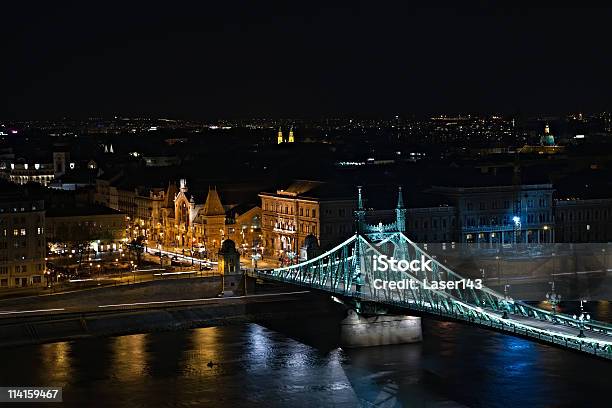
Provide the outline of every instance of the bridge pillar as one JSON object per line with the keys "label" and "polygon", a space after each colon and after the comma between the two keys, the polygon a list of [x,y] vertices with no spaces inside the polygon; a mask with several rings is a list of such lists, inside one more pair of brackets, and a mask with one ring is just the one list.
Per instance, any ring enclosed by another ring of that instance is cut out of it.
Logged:
{"label": "bridge pillar", "polygon": [[417,317],[401,315],[375,315],[370,317],[361,315],[352,309],[348,309],[348,317],[341,321],[341,329],[340,333],[342,346],[347,347],[361,347],[376,346],[398,344],[413,343],[422,341],[421,317]]}

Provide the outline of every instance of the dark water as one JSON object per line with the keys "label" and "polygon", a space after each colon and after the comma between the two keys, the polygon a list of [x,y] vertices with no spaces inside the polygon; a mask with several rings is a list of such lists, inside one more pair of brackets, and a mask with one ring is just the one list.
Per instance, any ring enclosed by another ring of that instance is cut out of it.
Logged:
{"label": "dark water", "polygon": [[[279,322],[267,325],[251,324],[58,343],[1,350],[0,385],[64,386],[64,406],[143,407],[241,407],[246,406],[269,407],[372,406],[395,407],[588,407],[609,406],[609,397],[612,386],[612,363],[508,336],[456,324],[424,320],[424,343],[349,350],[337,348],[333,332],[321,322],[321,330],[312,329],[317,322]],[[608,311],[610,306],[593,304],[594,313]]]}

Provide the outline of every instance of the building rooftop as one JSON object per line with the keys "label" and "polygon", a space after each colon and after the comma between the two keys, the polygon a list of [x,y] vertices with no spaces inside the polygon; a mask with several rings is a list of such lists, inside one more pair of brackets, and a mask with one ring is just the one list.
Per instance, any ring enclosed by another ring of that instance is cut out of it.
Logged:
{"label": "building rooftop", "polygon": [[261,195],[268,195],[280,197],[298,197],[302,199],[323,200],[357,200],[356,187],[348,184],[332,183],[328,183],[319,181],[307,180],[295,180],[290,186],[285,189],[278,189],[276,193],[262,192]]}
{"label": "building rooftop", "polygon": [[53,208],[49,208],[46,212],[46,218],[61,217],[69,217],[90,216],[113,215],[120,215],[124,213],[107,207],[102,206],[92,205],[86,206],[72,206]]}
{"label": "building rooftop", "polygon": [[225,215],[225,210],[222,204],[218,193],[216,189],[209,189],[205,204],[202,210],[201,209],[201,214],[205,216],[210,216]]}

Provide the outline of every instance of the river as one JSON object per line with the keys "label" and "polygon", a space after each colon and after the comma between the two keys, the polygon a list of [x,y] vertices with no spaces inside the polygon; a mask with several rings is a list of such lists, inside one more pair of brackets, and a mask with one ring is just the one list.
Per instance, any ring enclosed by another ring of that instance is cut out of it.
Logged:
{"label": "river", "polygon": [[[291,322],[256,323],[73,341],[2,349],[0,386],[63,386],[64,406],[85,407],[95,406],[114,407],[320,407],[325,406],[348,407],[360,406],[405,407],[584,407],[607,406],[612,377],[612,363],[587,356],[460,324],[428,320],[423,321],[424,343],[359,349],[343,349],[337,346],[337,339],[329,322],[301,322],[297,319]],[[607,318],[610,304],[591,304],[593,313]]]}

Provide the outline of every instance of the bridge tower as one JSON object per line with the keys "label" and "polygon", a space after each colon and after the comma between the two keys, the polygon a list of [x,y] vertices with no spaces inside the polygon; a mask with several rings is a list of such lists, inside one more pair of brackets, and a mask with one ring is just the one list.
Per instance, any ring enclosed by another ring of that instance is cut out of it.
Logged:
{"label": "bridge tower", "polygon": [[356,224],[356,230],[357,234],[364,232],[362,230],[365,224],[365,213],[366,215],[365,209],[363,205],[362,190],[362,186],[358,186],[358,204],[356,212],[355,210]]}
{"label": "bridge tower", "polygon": [[[346,347],[359,347],[420,342],[422,338],[421,319],[413,316],[389,313],[385,308],[369,302],[354,299],[346,304],[348,308],[347,317],[340,323],[341,342]],[[380,241],[395,234],[404,232],[406,227],[406,210],[404,206],[401,187],[399,187],[395,223],[388,224],[370,225],[366,223],[366,212],[363,202],[362,187],[358,185],[358,206],[355,212],[356,224],[356,244],[354,245],[353,260],[351,264],[353,280],[356,284],[356,292],[360,294],[362,286],[366,284],[367,266],[362,266],[362,262],[368,262],[369,258],[361,248],[360,239],[365,236],[374,241]],[[403,258],[405,254],[404,248],[400,247],[395,250],[394,255]]]}
{"label": "bridge tower", "polygon": [[402,233],[406,231],[406,210],[404,206],[402,192],[402,188],[403,187],[399,186],[398,191],[398,200],[396,210],[396,222],[397,230]]}

